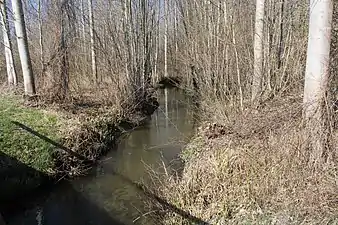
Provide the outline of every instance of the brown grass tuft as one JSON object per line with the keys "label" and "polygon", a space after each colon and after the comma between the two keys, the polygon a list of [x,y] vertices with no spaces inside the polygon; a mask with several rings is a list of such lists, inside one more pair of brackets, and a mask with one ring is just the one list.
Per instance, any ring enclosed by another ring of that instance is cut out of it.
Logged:
{"label": "brown grass tuft", "polygon": [[[308,167],[306,151],[303,150],[303,139],[301,115],[301,97],[286,96],[282,99],[276,100],[257,110],[247,110],[241,114],[227,113],[227,119],[222,120],[223,125],[208,124],[201,127],[197,136],[187,147],[183,154],[186,163],[181,180],[167,177],[158,194],[177,206],[197,217],[212,224],[338,224],[338,179],[337,160],[324,167],[319,171],[314,171]],[[165,216],[165,224],[187,224],[189,223],[174,213],[170,213]],[[217,132],[223,135],[210,136],[210,132]]]}

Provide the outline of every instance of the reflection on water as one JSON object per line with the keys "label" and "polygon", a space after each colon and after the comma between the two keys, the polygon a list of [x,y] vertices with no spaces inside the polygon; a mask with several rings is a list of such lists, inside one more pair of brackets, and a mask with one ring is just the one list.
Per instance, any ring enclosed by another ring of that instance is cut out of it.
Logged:
{"label": "reflection on water", "polygon": [[160,108],[152,115],[152,119],[142,127],[136,129],[123,139],[119,145],[117,151],[112,151],[95,170],[95,175],[62,184],[50,193],[38,200],[35,206],[23,212],[8,219],[9,224],[39,224],[54,225],[113,224],[151,224],[142,216],[145,212],[145,207],[142,200],[142,194],[137,188],[115,173],[114,170],[131,181],[147,183],[149,181],[148,170],[150,169],[162,172],[163,164],[173,167],[172,163],[180,152],[184,144],[192,134],[194,125],[193,115],[193,111],[190,107],[189,100],[179,91],[175,89],[169,90],[164,89],[160,95]]}

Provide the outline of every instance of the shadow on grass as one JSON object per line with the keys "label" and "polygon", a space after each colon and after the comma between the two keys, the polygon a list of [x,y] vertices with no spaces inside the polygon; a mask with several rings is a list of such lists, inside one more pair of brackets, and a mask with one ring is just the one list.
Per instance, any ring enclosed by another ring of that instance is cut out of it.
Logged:
{"label": "shadow on grass", "polygon": [[[55,185],[50,177],[20,162],[14,158],[0,152],[0,209],[4,216],[7,224],[35,224],[56,225],[60,224],[67,225],[93,224],[112,225],[125,225],[119,221],[110,213],[96,205],[73,187],[71,183],[67,181]],[[134,186],[151,199],[155,201],[168,211],[171,211],[196,224],[200,224],[207,225],[208,223],[179,208],[156,195],[143,186],[118,173],[113,172],[129,185]],[[41,135],[35,131],[28,131],[39,137]],[[43,202],[41,209],[37,209],[39,202]],[[54,187],[57,191],[50,192]],[[63,149],[63,146],[57,146]],[[40,216],[37,215],[40,210]]]}

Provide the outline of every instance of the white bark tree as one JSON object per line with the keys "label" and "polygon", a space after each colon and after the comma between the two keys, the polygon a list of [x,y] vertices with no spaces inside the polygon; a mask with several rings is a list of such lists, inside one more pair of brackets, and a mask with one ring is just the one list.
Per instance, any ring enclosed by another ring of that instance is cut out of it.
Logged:
{"label": "white bark tree", "polygon": [[283,47],[284,27],[284,20],[283,20],[285,8],[285,0],[281,0],[280,4],[279,21],[280,22],[279,29],[279,33],[278,50],[278,58],[277,67],[279,70],[282,66],[282,59]]}
{"label": "white bark tree", "polygon": [[38,3],[38,11],[39,29],[39,38],[40,52],[41,70],[41,75],[43,75],[45,71],[45,67],[44,52],[43,32],[43,27],[42,10],[42,4],[41,0],[39,0]]}
{"label": "white bark tree", "polygon": [[24,83],[25,94],[28,95],[35,95],[36,93],[35,86],[34,77],[32,69],[30,54],[29,55],[28,41],[26,31],[24,15],[22,4],[21,0],[12,0],[12,5],[14,16],[14,20],[17,39],[18,49],[22,68]]}
{"label": "white bark tree", "polygon": [[328,85],[329,69],[329,58],[331,38],[331,28],[333,9],[333,0],[310,0],[310,12],[309,33],[307,55],[306,71],[305,76],[304,97],[303,101],[304,105],[304,113],[307,133],[307,137],[312,149],[311,162],[317,164],[322,161],[324,154],[326,138],[326,134],[324,112],[325,108],[324,107],[325,96]]}
{"label": "white bark tree", "polygon": [[85,27],[85,20],[84,5],[84,0],[81,0],[80,5],[81,14],[80,18],[81,16],[81,21],[82,37],[83,47],[85,51],[86,34]]}
{"label": "white bark tree", "polygon": [[97,72],[96,59],[95,42],[94,25],[94,18],[93,13],[92,0],[88,0],[89,18],[90,33],[91,43],[91,57],[92,69],[93,77],[94,77],[96,81],[98,81]]}
{"label": "white bark tree", "polygon": [[8,84],[10,87],[18,85],[17,84],[17,76],[13,58],[12,47],[11,41],[10,38],[10,32],[8,22],[7,13],[6,2],[7,1],[4,0],[0,1],[0,7],[1,9],[0,16],[2,27],[4,43],[5,50],[6,68],[7,70]]}
{"label": "white bark tree", "polygon": [[161,39],[160,36],[160,27],[161,9],[161,0],[158,0],[157,3],[157,17],[156,28],[155,43],[155,47],[154,64],[154,73],[152,77],[153,81],[153,84],[157,83],[159,78],[158,75],[158,62],[160,46]]}
{"label": "white bark tree", "polygon": [[164,1],[164,18],[165,22],[164,39],[164,76],[167,77],[168,77],[168,62],[167,64],[168,58],[168,39],[168,4],[167,2],[169,1]]}
{"label": "white bark tree", "polygon": [[261,85],[263,74],[263,52],[264,30],[264,12],[265,0],[256,0],[256,10],[255,23],[254,44],[254,71],[252,81],[252,101],[256,101],[261,91]]}

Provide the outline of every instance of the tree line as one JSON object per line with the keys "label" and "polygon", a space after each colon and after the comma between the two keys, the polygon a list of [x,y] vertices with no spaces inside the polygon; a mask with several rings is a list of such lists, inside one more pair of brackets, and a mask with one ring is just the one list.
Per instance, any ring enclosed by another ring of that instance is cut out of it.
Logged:
{"label": "tree line", "polygon": [[[197,87],[203,101],[210,103],[217,101],[230,102],[241,111],[248,106],[254,106],[287,93],[303,93],[304,118],[313,152],[313,162],[326,156],[327,124],[325,119],[327,99],[332,78],[329,74],[332,19],[334,13],[333,0],[312,0],[308,2],[292,0],[122,0],[115,1],[99,0],[31,0],[27,1],[15,0],[8,1],[2,0],[0,4],[1,8],[1,17],[8,86],[14,88],[23,80],[25,95],[41,94],[58,101],[65,101],[74,93],[81,94],[98,93],[114,104],[121,104],[131,98],[136,102],[147,94],[147,90],[163,76],[181,76],[188,87]],[[18,75],[17,61],[20,61],[22,77]],[[15,35],[14,34],[12,21],[14,21]]]}

